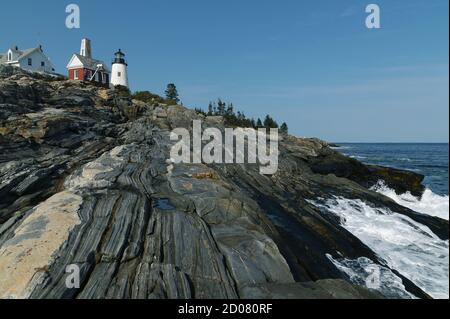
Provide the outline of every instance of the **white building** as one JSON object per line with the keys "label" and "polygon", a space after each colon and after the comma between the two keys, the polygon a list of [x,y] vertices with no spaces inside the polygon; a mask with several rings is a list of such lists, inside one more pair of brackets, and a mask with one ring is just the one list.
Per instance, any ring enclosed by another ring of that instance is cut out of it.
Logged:
{"label": "white building", "polygon": [[40,47],[23,50],[20,50],[17,46],[9,49],[5,54],[0,54],[0,64],[6,65],[10,65],[21,68],[25,70],[37,72],[54,73],[55,71],[54,67],[49,58],[45,55],[41,46]]}
{"label": "white building", "polygon": [[114,86],[119,86],[117,85],[123,86],[128,88],[129,87],[127,70],[127,66],[128,66],[125,60],[125,55],[119,48],[119,51],[115,53],[115,59],[113,60],[111,76],[111,84]]}

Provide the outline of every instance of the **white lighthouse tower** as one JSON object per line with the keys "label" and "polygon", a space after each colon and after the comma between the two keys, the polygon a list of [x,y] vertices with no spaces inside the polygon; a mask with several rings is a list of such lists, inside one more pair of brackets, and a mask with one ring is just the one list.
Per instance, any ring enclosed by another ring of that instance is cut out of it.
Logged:
{"label": "white lighthouse tower", "polygon": [[125,55],[119,48],[119,51],[115,53],[115,59],[113,60],[111,78],[111,84],[114,86],[118,86],[118,85],[122,86],[129,87],[128,81],[127,68],[127,64],[125,60]]}

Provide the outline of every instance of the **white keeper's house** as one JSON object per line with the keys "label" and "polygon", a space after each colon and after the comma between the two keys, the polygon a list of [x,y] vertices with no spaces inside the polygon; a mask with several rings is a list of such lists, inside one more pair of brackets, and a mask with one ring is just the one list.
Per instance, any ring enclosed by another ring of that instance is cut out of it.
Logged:
{"label": "white keeper's house", "polygon": [[55,68],[50,60],[44,53],[42,46],[39,47],[21,50],[16,46],[11,48],[5,53],[0,55],[0,65],[10,65],[21,68],[25,70],[36,72],[53,73],[55,72]]}

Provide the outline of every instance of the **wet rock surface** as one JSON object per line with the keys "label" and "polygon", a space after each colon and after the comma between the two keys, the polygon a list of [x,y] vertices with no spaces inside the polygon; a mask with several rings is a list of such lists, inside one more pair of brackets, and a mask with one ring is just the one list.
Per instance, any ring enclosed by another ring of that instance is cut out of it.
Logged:
{"label": "wet rock surface", "polygon": [[[222,127],[222,121],[204,118],[193,111],[180,106],[151,105],[115,96],[114,92],[86,84],[48,78],[0,66],[0,298],[381,298],[381,293],[351,284],[350,278],[333,264],[329,257],[355,259],[363,256],[387,268],[386,262],[343,227],[337,217],[312,205],[311,200],[340,197],[361,199],[372,205],[391,209],[427,226],[441,239],[448,239],[448,222],[411,211],[368,189],[382,179],[399,192],[406,190],[418,195],[423,191],[422,176],[413,173],[365,165],[339,154],[322,141],[286,136],[280,142],[279,170],[274,176],[262,176],[257,165],[240,165],[170,164],[170,130],[179,127],[190,128],[194,119],[204,120],[205,125]],[[67,265],[78,265],[80,270],[80,289],[67,289]],[[423,299],[429,296],[400,273],[396,272],[408,291]]]}

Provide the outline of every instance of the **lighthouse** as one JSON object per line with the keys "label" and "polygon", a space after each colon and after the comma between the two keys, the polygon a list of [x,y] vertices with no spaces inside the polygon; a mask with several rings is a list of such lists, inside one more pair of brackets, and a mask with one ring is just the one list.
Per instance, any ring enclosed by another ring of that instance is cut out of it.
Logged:
{"label": "lighthouse", "polygon": [[119,51],[115,53],[115,57],[113,61],[112,65],[111,84],[114,86],[119,86],[117,85],[123,86],[128,88],[129,86],[128,81],[127,68],[127,64],[125,60],[125,54],[119,48]]}

